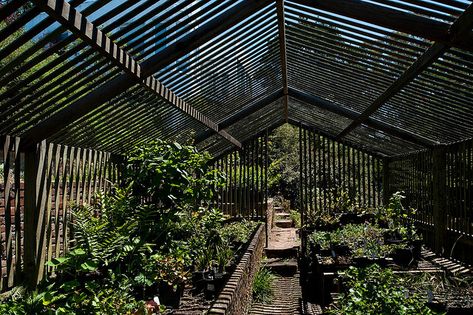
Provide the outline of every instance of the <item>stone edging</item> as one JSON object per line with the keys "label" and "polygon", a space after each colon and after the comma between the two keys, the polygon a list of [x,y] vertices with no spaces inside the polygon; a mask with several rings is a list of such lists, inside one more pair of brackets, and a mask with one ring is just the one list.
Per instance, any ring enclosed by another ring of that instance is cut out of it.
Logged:
{"label": "stone edging", "polygon": [[252,240],[233,273],[207,314],[212,315],[220,315],[224,314],[229,315],[237,315],[246,314],[252,299],[252,289],[253,279],[261,261],[265,240],[264,226],[262,223],[258,228]]}

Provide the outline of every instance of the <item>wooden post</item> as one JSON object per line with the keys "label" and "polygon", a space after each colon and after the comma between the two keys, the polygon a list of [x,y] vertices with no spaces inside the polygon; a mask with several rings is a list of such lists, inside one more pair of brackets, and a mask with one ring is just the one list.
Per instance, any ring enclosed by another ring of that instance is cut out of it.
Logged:
{"label": "wooden post", "polygon": [[383,203],[385,207],[389,202],[390,196],[390,178],[389,159],[384,157],[383,162],[383,176],[382,180],[383,190]]}
{"label": "wooden post", "polygon": [[46,144],[44,141],[33,148],[29,148],[25,152],[24,185],[25,189],[24,194],[24,279],[26,284],[30,287],[36,286],[38,279],[38,254],[37,250],[38,234],[38,221],[39,217],[38,212],[38,203],[40,196],[41,177],[39,176],[43,170],[40,158],[44,156],[41,151],[46,149]]}
{"label": "wooden post", "polygon": [[433,188],[433,209],[434,231],[434,236],[435,252],[441,255],[445,254],[445,250],[447,234],[447,226],[446,191],[446,146],[439,146],[434,148],[432,152],[433,164],[432,168]]}

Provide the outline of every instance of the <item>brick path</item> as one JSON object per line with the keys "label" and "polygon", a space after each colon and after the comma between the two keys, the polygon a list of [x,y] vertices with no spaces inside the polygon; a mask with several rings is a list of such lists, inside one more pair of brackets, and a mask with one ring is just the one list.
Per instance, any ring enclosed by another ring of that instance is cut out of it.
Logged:
{"label": "brick path", "polygon": [[297,261],[298,249],[300,245],[300,241],[297,232],[297,228],[292,227],[292,220],[288,219],[288,214],[281,209],[276,209],[275,226],[271,231],[269,237],[269,243],[265,251],[267,257],[266,266],[272,270],[276,277],[273,283],[274,296],[271,304],[253,303],[248,315],[292,315],[301,314],[301,291]]}

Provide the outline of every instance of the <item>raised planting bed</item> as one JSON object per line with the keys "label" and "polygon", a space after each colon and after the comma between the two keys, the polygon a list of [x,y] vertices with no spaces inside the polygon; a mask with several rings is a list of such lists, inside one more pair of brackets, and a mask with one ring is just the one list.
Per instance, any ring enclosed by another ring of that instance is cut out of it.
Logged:
{"label": "raised planting bed", "polygon": [[[324,314],[346,314],[363,313],[368,315],[373,314],[385,314],[388,309],[388,314],[446,314],[450,315],[473,314],[473,282],[471,277],[459,276],[453,276],[444,271],[432,273],[418,270],[417,272],[403,271],[394,271],[375,265],[365,268],[351,268],[337,276],[338,292],[330,292],[330,304],[324,306]],[[402,308],[403,312],[395,313]]]}
{"label": "raised planting bed", "polygon": [[220,314],[237,315],[246,313],[250,304],[251,300],[253,278],[259,266],[262,256],[265,243],[264,225],[260,225],[254,234],[235,270],[221,291],[208,313],[209,314]]}
{"label": "raised planting bed", "polygon": [[209,300],[214,300],[218,295],[229,278],[236,269],[240,261],[248,249],[258,230],[261,226],[261,223],[246,221],[238,221],[236,222],[230,222],[224,225],[220,232],[223,241],[228,244],[228,248],[227,252],[220,252],[221,257],[217,257],[218,261],[208,260],[204,256],[202,262],[196,266],[196,268],[192,274],[193,293],[198,294],[203,292],[205,297]]}

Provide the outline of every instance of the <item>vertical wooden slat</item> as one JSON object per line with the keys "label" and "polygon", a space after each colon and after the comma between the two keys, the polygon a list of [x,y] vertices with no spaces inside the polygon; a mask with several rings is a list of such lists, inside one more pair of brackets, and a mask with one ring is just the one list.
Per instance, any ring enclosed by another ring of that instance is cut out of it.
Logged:
{"label": "vertical wooden slat", "polygon": [[[61,251],[61,241],[62,243],[62,249],[66,248],[64,237],[64,232],[66,228],[64,223],[68,221],[66,217],[67,213],[66,211],[67,205],[67,183],[68,167],[69,163],[67,159],[68,159],[69,147],[65,146],[62,146],[62,160],[60,172],[61,174],[60,183],[61,181],[60,188],[61,192],[58,191],[56,194],[57,198],[56,200],[57,204],[56,205],[58,213],[62,213],[61,218],[57,218],[56,233],[56,247],[55,256],[59,258]],[[60,193],[62,193],[62,202],[59,201]],[[61,231],[61,225],[62,227],[62,234]]]}
{"label": "vertical wooden slat", "polygon": [[36,241],[37,239],[36,247],[37,269],[36,280],[38,284],[43,279],[45,263],[46,263],[48,238],[50,237],[51,226],[50,219],[51,210],[50,195],[52,180],[52,169],[51,165],[53,160],[54,149],[55,145],[44,142],[45,150],[40,152],[45,156],[40,158],[42,165],[42,171],[40,168],[37,175],[40,182],[38,186],[40,189],[38,193],[38,199],[39,209],[37,219]]}
{"label": "vertical wooden slat", "polygon": [[322,156],[323,152],[322,149],[323,145],[322,140],[319,133],[317,131],[317,141],[316,145],[317,149],[317,170],[316,168],[317,176],[317,186],[316,197],[318,201],[318,205],[319,211],[323,210],[324,205],[323,203],[322,196],[323,194],[321,190],[322,186],[323,177],[322,176]]}
{"label": "vertical wooden slat", "polygon": [[243,181],[243,173],[242,158],[243,150],[240,150],[239,153],[239,188],[238,192],[239,200],[239,215],[242,216],[243,212],[243,191],[242,187]]}
{"label": "vertical wooden slat", "polygon": [[25,152],[25,163],[24,178],[25,182],[24,187],[25,189],[24,198],[24,269],[25,281],[30,288],[36,285],[35,277],[34,276],[36,267],[35,255],[36,233],[35,223],[36,207],[36,178],[38,165],[37,158],[39,146],[36,148]]}
{"label": "vertical wooden slat", "polygon": [[254,167],[255,165],[254,161],[255,161],[254,151],[255,143],[255,139],[252,139],[251,143],[250,144],[250,150],[251,158],[250,163],[251,167],[250,188],[250,197],[251,195],[250,202],[251,216],[253,220],[255,218],[254,213],[255,208],[254,204],[255,198],[254,179],[255,171]]}
{"label": "vertical wooden slat", "polygon": [[259,195],[258,182],[259,178],[258,161],[259,138],[258,136],[255,140],[254,145],[255,145],[254,152],[255,156],[254,157],[254,198],[255,216],[258,220],[260,218],[259,213],[259,208],[258,204],[259,200],[258,193]]}
{"label": "vertical wooden slat", "polygon": [[307,142],[308,150],[308,178],[309,194],[308,201],[309,199],[308,208],[308,212],[309,210],[312,214],[314,210],[313,201],[313,189],[314,185],[313,176],[313,167],[312,163],[313,149],[313,142],[312,140],[313,132],[310,128],[308,131],[308,138]]}
{"label": "vertical wooden slat", "polygon": [[268,240],[269,236],[268,231],[268,199],[269,195],[268,188],[268,178],[269,158],[268,137],[268,129],[266,129],[264,143],[265,141],[264,148],[265,146],[264,153],[264,161],[265,161],[264,165],[265,169],[264,180],[265,202],[265,209],[266,213],[265,218],[266,240],[266,248],[268,245]]}
{"label": "vertical wooden slat", "polygon": [[[47,236],[46,238],[48,243],[47,247],[48,253],[46,257],[46,261],[53,259],[53,237],[56,238],[57,236],[56,232],[57,230],[59,211],[59,204],[58,200],[60,168],[59,166],[61,157],[61,153],[62,147],[59,145],[53,145],[52,162],[52,166],[50,166],[52,169],[50,173],[51,177],[49,180],[50,183],[48,193],[48,210],[50,219],[49,221],[49,225],[47,229]],[[52,203],[54,199],[54,213],[52,210]],[[51,268],[48,268],[48,271],[51,271]]]}
{"label": "vertical wooden slat", "polygon": [[366,169],[367,187],[367,198],[368,200],[367,205],[368,207],[372,207],[373,205],[371,191],[371,170],[372,164],[371,157],[372,156],[368,155],[365,157],[367,158],[366,165]]}
{"label": "vertical wooden slat", "polygon": [[307,213],[308,203],[308,187],[307,160],[307,131],[304,127],[303,132],[303,175],[304,183],[303,181],[304,193],[304,203],[303,210],[304,215],[308,214]]}
{"label": "vertical wooden slat", "polygon": [[20,143],[20,138],[15,138],[14,153],[15,165],[14,169],[15,195],[15,260],[14,277],[13,284],[19,283],[23,280],[22,276],[23,246],[23,241],[22,214],[24,214],[24,202],[22,205],[22,198],[24,201],[24,196],[22,196],[22,191],[24,188],[21,184],[21,177],[22,155],[19,151]]}
{"label": "vertical wooden slat", "polygon": [[[13,257],[13,234],[14,236],[12,221],[12,215],[11,211],[12,207],[11,200],[11,195],[13,191],[13,184],[19,185],[12,181],[13,170],[15,169],[14,164],[16,160],[17,150],[15,139],[7,135],[5,138],[3,150],[4,168],[4,172],[3,176],[4,180],[4,222],[5,238],[3,241],[5,242],[4,249],[0,251],[0,291],[13,285],[14,276]],[[0,223],[0,245],[2,242],[2,228]],[[5,263],[6,274],[2,274],[3,264]],[[4,250],[5,260],[1,255]],[[6,276],[6,280],[4,283],[4,276]],[[12,153],[13,155],[13,161],[12,161]]]}
{"label": "vertical wooden slat", "polygon": [[390,176],[389,161],[386,157],[383,161],[383,181],[382,179],[383,185],[383,203],[384,205],[388,205],[390,196]]}
{"label": "vertical wooden slat", "polygon": [[321,135],[321,141],[320,145],[321,145],[320,149],[321,161],[321,177],[322,175],[321,182],[320,190],[321,196],[321,202],[322,200],[324,210],[328,209],[327,208],[327,204],[326,185],[326,162],[325,164],[326,158],[326,142],[325,138]]}
{"label": "vertical wooden slat", "polygon": [[440,146],[433,149],[433,167],[432,171],[433,175],[433,208],[435,236],[435,251],[439,254],[445,254],[445,249],[447,233],[446,219],[447,219],[445,191],[446,175],[446,152],[444,146]]}
{"label": "vertical wooden slat", "polygon": [[233,204],[234,202],[233,208],[234,206],[233,212],[233,216],[237,216],[238,214],[238,196],[239,196],[237,188],[238,188],[238,183],[237,181],[239,176],[237,176],[238,166],[238,153],[236,150],[233,155],[233,169],[234,173],[233,177],[234,179],[233,188],[234,192],[233,193]]}
{"label": "vertical wooden slat", "polygon": [[304,195],[303,178],[303,146],[302,141],[303,143],[302,132],[302,126],[299,126],[299,175],[299,179],[300,209],[301,217],[304,216],[304,198],[303,193]]}
{"label": "vertical wooden slat", "polygon": [[360,188],[361,191],[360,204],[365,205],[366,203],[366,180],[365,173],[366,175],[365,168],[365,153],[359,150],[360,158],[360,162],[361,164],[359,169],[360,171],[360,179],[361,183]]}
{"label": "vertical wooden slat", "polygon": [[473,169],[472,171],[473,163],[472,158],[473,144],[472,146],[473,142],[471,139],[469,142],[468,140],[468,152],[467,165],[468,169],[467,173],[468,183],[468,212],[469,214],[467,218],[467,229],[466,231],[469,236],[472,236],[471,221],[471,219],[473,215],[473,189],[472,185],[473,177]]}
{"label": "vertical wooden slat", "polygon": [[356,202],[356,198],[357,198],[356,194],[357,194],[356,183],[355,166],[356,168],[355,159],[354,149],[351,147],[349,147],[349,156],[348,156],[350,167],[349,174],[350,172],[350,179],[349,179],[351,187],[352,193],[352,198],[353,202]]}
{"label": "vertical wooden slat", "polygon": [[[54,193],[54,198],[50,197],[50,200],[48,204],[48,208],[51,209],[52,205],[52,200],[54,200],[54,215],[51,215],[50,226],[48,230],[48,245],[47,247],[48,251],[47,260],[51,260],[53,257],[53,252],[56,252],[55,247],[53,251],[53,237],[56,239],[55,246],[57,246],[57,239],[58,237],[57,232],[59,228],[59,211],[60,173],[60,165],[61,153],[63,149],[61,145],[54,145],[54,151],[53,160],[54,170],[52,174],[54,174],[54,184],[52,184],[53,189],[51,190],[50,194]],[[54,223],[54,229],[52,228]],[[48,270],[51,271],[50,267]],[[53,182],[51,179],[51,183]]]}
{"label": "vertical wooden slat", "polygon": [[346,147],[344,143],[345,142],[342,142],[340,148],[341,146],[341,186],[343,190],[347,190],[346,183]]}
{"label": "vertical wooden slat", "polygon": [[228,210],[230,217],[233,217],[233,175],[233,156],[234,152],[232,150],[228,155],[228,204]]}
{"label": "vertical wooden slat", "polygon": [[243,199],[242,200],[242,213],[243,217],[247,218],[247,149],[246,144],[243,149],[243,153],[242,158],[243,158],[242,163],[242,168],[243,172],[242,183]]}
{"label": "vertical wooden slat", "polygon": [[339,142],[336,143],[337,161],[337,168],[338,182],[337,186],[343,189],[342,176],[342,165],[341,150],[341,146]]}
{"label": "vertical wooden slat", "polygon": [[[86,202],[88,193],[87,192],[87,184],[88,170],[88,166],[90,162],[88,158],[88,151],[90,150],[84,149],[83,148],[83,153],[81,167],[81,186],[80,184],[81,190],[81,202],[79,203],[83,204]],[[114,177],[114,182],[116,181],[117,177]]]}

